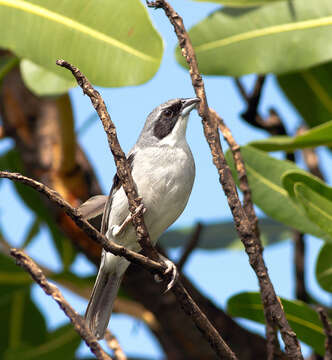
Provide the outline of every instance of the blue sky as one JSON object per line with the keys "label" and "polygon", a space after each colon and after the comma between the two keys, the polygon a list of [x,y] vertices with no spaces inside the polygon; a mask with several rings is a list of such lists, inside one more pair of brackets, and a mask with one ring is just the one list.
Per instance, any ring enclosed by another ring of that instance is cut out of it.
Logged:
{"label": "blue sky", "polygon": [[[117,129],[119,140],[124,150],[128,151],[134,144],[149,112],[156,106],[170,98],[194,96],[190,78],[187,72],[176,63],[174,56],[176,37],[162,10],[149,10],[152,20],[164,39],[165,50],[161,67],[155,77],[142,86],[111,89],[100,89]],[[224,307],[228,297],[240,291],[257,291],[258,287],[256,279],[249,265],[246,254],[242,251],[223,250],[217,251],[201,251],[194,252],[185,267],[185,272],[199,289],[219,305]],[[231,218],[226,199],[221,189],[216,171],[202,129],[199,117],[193,112],[188,126],[187,137],[196,162],[196,178],[192,194],[187,207],[173,227],[181,227],[194,224],[198,221],[206,222],[226,220]],[[204,78],[209,105],[221,115],[232,131],[236,140],[241,144],[266,136],[263,132],[248,126],[240,119],[240,113],[245,109],[245,105],[235,87],[231,78],[210,76]],[[115,168],[101,124],[96,119],[89,128],[79,136],[79,141],[93,164],[105,194],[110,188]],[[118,338],[126,353],[133,355],[143,355],[160,358],[162,354],[158,344],[146,331],[144,325],[123,315],[113,315],[110,328]],[[292,245],[289,240],[266,249],[264,255],[270,274],[278,295],[293,299],[294,285],[292,263]],[[0,195],[4,204],[10,204],[7,209],[1,208],[1,224],[7,237],[17,246],[21,243],[28,225],[32,219],[22,203],[12,192],[12,185],[8,182],[1,182]],[[265,115],[270,106],[274,106],[285,120],[288,131],[293,134],[301,121],[300,117],[280,91],[273,76],[268,76],[261,103],[260,111]],[[216,4],[193,2],[186,0],[177,0],[172,3],[182,17],[187,28],[193,25],[217,8]],[[59,263],[54,254],[45,228],[28,250],[31,257],[55,270],[59,269]],[[66,321],[65,317],[54,302],[34,287],[33,296],[48,320],[49,327],[53,328]],[[326,302],[330,302],[328,295],[319,288],[314,279],[314,269],[315,259],[322,242],[310,237],[307,250],[308,280],[309,289]],[[83,96],[81,90],[77,88],[70,91],[75,117],[77,130],[94,112],[88,98]],[[86,302],[64,290],[64,295],[81,314],[85,311]],[[85,274],[93,272],[94,268],[85,261],[83,257],[79,257],[74,266],[78,273]],[[245,85],[250,88],[255,77],[248,75],[245,79]],[[10,141],[3,141],[0,145],[0,151],[11,146]],[[88,355],[86,347],[82,344],[78,353]],[[246,325],[262,331],[260,327],[244,321]],[[321,149],[322,160],[327,159],[327,153]],[[325,169],[325,174],[331,180],[331,170]],[[174,257],[178,256],[178,251],[174,250],[170,253]],[[20,218],[20,227],[16,225]],[[227,148],[223,140],[222,145]]]}

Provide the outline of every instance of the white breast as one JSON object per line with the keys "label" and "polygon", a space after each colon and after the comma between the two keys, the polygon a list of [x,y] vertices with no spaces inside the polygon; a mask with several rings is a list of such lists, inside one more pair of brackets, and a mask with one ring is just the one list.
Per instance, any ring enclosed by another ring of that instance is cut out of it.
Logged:
{"label": "white breast", "polygon": [[[195,167],[193,158],[189,146],[185,143],[180,146],[172,147],[167,145],[159,147],[148,147],[143,149],[139,149],[135,154],[132,172],[139,194],[143,199],[144,205],[147,210],[144,217],[152,241],[156,242],[159,236],[178,218],[185,208],[191,192],[195,175]],[[114,196],[110,218],[109,225],[120,224],[128,214],[128,203],[122,188]],[[137,246],[134,230],[131,226],[119,239],[113,239],[117,242],[134,250],[140,250]]]}

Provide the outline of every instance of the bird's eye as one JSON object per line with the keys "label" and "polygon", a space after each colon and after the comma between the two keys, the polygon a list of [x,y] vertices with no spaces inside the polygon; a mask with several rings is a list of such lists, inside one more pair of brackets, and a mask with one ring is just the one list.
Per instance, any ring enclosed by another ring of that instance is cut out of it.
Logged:
{"label": "bird's eye", "polygon": [[164,112],[164,115],[168,118],[170,118],[173,114],[173,113],[170,109],[166,109]]}

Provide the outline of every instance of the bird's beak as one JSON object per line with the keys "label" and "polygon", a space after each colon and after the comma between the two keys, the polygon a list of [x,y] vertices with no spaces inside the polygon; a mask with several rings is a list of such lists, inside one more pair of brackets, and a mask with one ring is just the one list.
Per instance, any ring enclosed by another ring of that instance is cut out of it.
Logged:
{"label": "bird's beak", "polygon": [[182,100],[182,105],[181,116],[183,117],[190,113],[190,111],[196,107],[196,106],[200,101],[200,99],[198,98],[188,98]]}

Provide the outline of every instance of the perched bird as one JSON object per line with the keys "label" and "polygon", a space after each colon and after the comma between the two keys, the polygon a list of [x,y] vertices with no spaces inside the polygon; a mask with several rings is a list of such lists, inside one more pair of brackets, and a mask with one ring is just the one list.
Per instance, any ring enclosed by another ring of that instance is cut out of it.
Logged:
{"label": "perched bird", "polygon": [[[195,98],[169,100],[155,108],[148,116],[143,129],[136,143],[127,156],[137,188],[139,196],[143,199],[145,213],[144,218],[152,243],[155,244],[161,234],[178,218],[185,208],[191,192],[195,175],[195,166],[192,154],[186,140],[186,129],[190,111],[197,106],[199,99]],[[96,196],[90,199],[79,208],[80,212],[87,220],[103,213],[103,217],[101,229],[108,239],[129,249],[135,251],[141,250],[136,238],[135,230],[131,223],[131,215],[128,209],[128,201],[119,179],[116,174],[109,196]],[[99,271],[86,312],[85,318],[90,329],[99,340],[103,338],[110,318],[114,301],[124,274],[130,263],[125,258],[103,251]]]}

